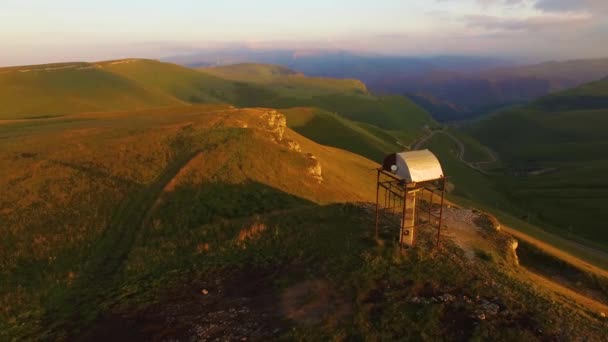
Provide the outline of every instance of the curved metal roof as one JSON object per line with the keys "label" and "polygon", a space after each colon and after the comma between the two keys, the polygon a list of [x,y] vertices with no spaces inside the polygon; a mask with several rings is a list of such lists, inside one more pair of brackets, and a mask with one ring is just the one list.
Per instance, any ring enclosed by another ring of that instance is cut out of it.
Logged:
{"label": "curved metal roof", "polygon": [[427,149],[424,150],[410,151],[398,153],[388,156],[387,159],[391,159],[392,164],[396,166],[397,170],[387,170],[392,172],[409,183],[416,182],[422,182],[434,180],[442,178],[444,176],[443,171],[438,159],[432,152]]}

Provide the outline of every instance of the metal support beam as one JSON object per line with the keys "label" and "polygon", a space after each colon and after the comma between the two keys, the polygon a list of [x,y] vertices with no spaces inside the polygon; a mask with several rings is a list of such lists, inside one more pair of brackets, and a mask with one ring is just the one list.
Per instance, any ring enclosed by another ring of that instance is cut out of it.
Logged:
{"label": "metal support beam", "polygon": [[401,224],[399,235],[399,242],[400,248],[403,248],[403,235],[405,227],[406,222],[407,204],[407,192],[406,185],[404,185],[404,191],[403,210]]}
{"label": "metal support beam", "polygon": [[[436,249],[440,246],[443,210],[446,187],[446,176],[436,180],[422,183],[406,183],[401,179],[390,173],[378,168],[377,173],[375,235],[378,239],[381,216],[387,217],[398,214],[400,209],[402,209],[399,237],[399,247],[404,249],[405,239],[404,233],[406,229],[413,235],[408,237],[408,243],[415,243],[415,237],[414,232],[421,223],[421,215],[424,211],[419,212],[421,203],[426,200],[425,193],[429,192],[427,212],[428,218],[428,225],[434,227],[436,222],[438,222],[437,228]],[[440,209],[438,215],[433,212],[435,196],[436,191],[440,191]],[[411,204],[413,207],[409,208],[408,202],[411,196],[415,196]],[[384,206],[380,203],[382,195],[384,198]],[[408,210],[412,212],[408,223]],[[381,190],[385,194],[380,194]]]}
{"label": "metal support beam", "polygon": [[375,224],[375,237],[378,238],[379,232],[378,233],[379,227],[379,200],[380,180],[380,170],[378,170],[377,173],[377,184],[376,201],[376,205]]}
{"label": "metal support beam", "polygon": [[440,208],[438,228],[437,239],[437,248],[439,248],[440,242],[440,237],[442,221],[443,207],[444,203],[444,199],[446,184],[446,177],[442,177],[442,184],[441,199]]}

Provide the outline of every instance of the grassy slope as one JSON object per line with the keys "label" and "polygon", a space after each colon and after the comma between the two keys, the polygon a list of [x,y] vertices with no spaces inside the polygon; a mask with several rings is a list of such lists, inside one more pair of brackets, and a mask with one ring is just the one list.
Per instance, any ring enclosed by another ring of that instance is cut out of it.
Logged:
{"label": "grassy slope", "polygon": [[[200,72],[172,64],[148,60],[128,60],[125,61],[98,63],[104,68],[146,86],[172,95],[183,100],[191,102],[209,102],[222,101],[242,106],[264,106],[285,108],[300,104],[311,105],[319,104],[321,107],[338,112],[341,116],[336,115],[324,110],[315,111],[315,117],[305,124],[296,126],[298,132],[320,143],[338,147],[378,160],[386,154],[400,149],[395,138],[385,131],[393,130],[394,135],[405,141],[410,141],[418,135],[421,127],[431,122],[427,114],[404,98],[398,97],[375,98],[368,95],[364,85],[360,81],[309,77],[304,76],[281,66],[256,64],[244,64],[204,69]],[[291,127],[295,127],[295,116],[306,116],[299,108],[285,111],[292,114],[289,120]],[[352,118],[356,123],[343,118]]]}
{"label": "grassy slope", "polygon": [[[299,198],[294,204],[371,200],[374,193],[371,170],[375,164],[355,154],[319,145],[289,130],[286,136],[299,142],[304,152],[313,153],[322,165],[324,181],[320,185],[306,173],[311,162],[304,154],[291,151],[285,146],[275,143],[269,132],[240,128],[244,121],[251,127],[258,127],[262,110],[235,110],[211,106],[185,106],[160,110],[145,110],[140,112],[73,116],[65,118],[2,124],[0,128],[3,137],[2,148],[2,189],[9,189],[9,194],[2,197],[0,216],[11,230],[3,231],[0,264],[2,316],[3,331],[25,333],[34,326],[43,327],[54,334],[78,314],[85,321],[100,309],[96,306],[115,285],[115,275],[122,270],[130,248],[143,226],[151,224],[146,219],[158,196],[168,189],[186,184],[184,191],[190,204],[197,198],[208,200],[206,183],[218,184],[213,196],[216,213],[206,218],[211,219],[217,215],[229,217],[244,215],[235,205],[242,202],[245,208],[255,202],[259,206],[252,212],[278,210],[289,203],[274,195],[279,191]],[[189,222],[203,219],[205,207],[189,206],[194,212],[182,218]],[[241,184],[251,184],[252,188],[238,195],[227,190],[241,188]],[[75,306],[69,302],[72,297],[81,298],[83,304]],[[341,171],[344,166],[352,170],[347,175]],[[49,319],[60,326],[49,325]]]}
{"label": "grassy slope", "polygon": [[355,80],[312,77],[307,77],[303,75],[284,67],[275,65],[253,64],[239,64],[235,65],[200,69],[203,73],[214,75],[221,78],[236,81],[264,85],[270,87],[282,96],[289,97],[304,98],[338,93],[350,95],[363,95],[367,94],[367,90],[365,86],[361,81]]}
{"label": "grassy slope", "polygon": [[[288,149],[264,121],[267,110],[248,109],[236,110],[226,106],[185,106],[155,110],[84,115],[1,124],[1,188],[10,190],[2,198],[0,216],[10,229],[2,231],[0,254],[0,338],[61,339],[92,331],[101,312],[106,318],[116,314],[156,313],[200,300],[182,295],[200,293],[201,285],[213,289],[224,275],[248,274],[239,289],[247,283],[265,284],[256,290],[274,294],[306,280],[322,279],[333,291],[330,300],[347,303],[346,319],[340,318],[339,310],[331,310],[326,322],[299,324],[281,332],[285,338],[298,339],[306,337],[324,340],[339,336],[355,339],[439,339],[449,337],[511,339],[515,337],[537,339],[602,336],[600,323],[582,311],[568,309],[542,290],[523,282],[511,267],[503,245],[490,260],[471,260],[447,241],[442,251],[431,252],[432,239],[421,231],[419,248],[399,256],[389,238],[382,248],[372,238],[373,212],[365,207],[336,203],[343,201],[370,201],[375,194],[373,162],[351,153],[318,144],[288,129],[283,138],[298,142],[305,153],[313,153],[322,164],[324,181],[319,184],[306,173],[311,162],[306,155]],[[412,303],[411,298],[428,298],[446,293],[480,299],[478,304],[433,302],[429,304]],[[501,315],[481,321],[474,318],[482,299],[501,302]],[[166,295],[173,287],[179,290],[179,296]],[[382,231],[394,237],[395,231]],[[272,310],[278,316],[282,309]]]}
{"label": "grassy slope", "polygon": [[89,111],[102,111],[145,108],[179,104],[178,100],[162,93],[149,91],[138,84],[86,63],[61,64],[4,68],[0,68],[0,119],[16,119],[28,117],[37,117],[61,115]]}
{"label": "grassy slope", "polygon": [[[358,81],[307,77],[277,66],[267,65],[239,65],[205,70],[201,72],[172,64],[140,59],[127,59],[90,64],[83,63],[0,69],[0,100],[7,104],[0,111],[0,119],[11,119],[36,116],[63,115],[86,111],[130,110],[182,103],[227,103],[241,107],[260,107],[287,108],[305,106],[318,107],[359,123],[363,130],[354,128],[366,136],[357,139],[369,140],[370,136],[364,131],[371,131],[382,140],[388,138],[385,131],[389,131],[406,145],[418,136],[422,127],[433,123],[428,114],[404,97],[375,97],[368,94],[363,84]],[[376,145],[373,157],[380,156]],[[365,148],[365,155],[372,156],[369,149]],[[362,150],[357,146],[353,151]],[[386,145],[381,151],[388,150]]]}
{"label": "grassy slope", "polygon": [[373,126],[356,123],[332,113],[320,109],[312,108],[292,108],[281,111],[287,116],[288,126],[297,132],[321,144],[332,146],[351,151],[375,161],[380,161],[387,154],[393,151],[398,151],[401,147],[395,143],[395,138],[384,131]]}
{"label": "grassy slope", "polygon": [[515,208],[494,183],[493,180],[478,172],[473,170],[460,161],[457,156],[459,149],[455,142],[449,137],[443,134],[436,134],[426,143],[424,147],[429,149],[439,158],[450,183],[454,184],[454,188],[451,192],[452,195],[474,202],[481,203],[486,206],[491,207],[508,212],[514,210]]}
{"label": "grassy slope", "polygon": [[215,103],[219,102],[230,103],[235,101],[236,89],[234,82],[229,81],[170,63],[164,63],[153,60],[137,60],[123,60],[97,63],[97,65],[104,69],[136,82],[147,88],[155,89],[159,91],[173,96],[186,102],[195,103]]}
{"label": "grassy slope", "polygon": [[[503,177],[500,182],[511,198],[532,213],[532,218],[551,224],[561,233],[571,238],[583,238],[605,248],[608,244],[608,231],[603,223],[608,219],[606,211],[602,209],[608,197],[608,184],[601,175],[608,171],[608,137],[605,132],[608,122],[608,103],[604,109],[585,109],[590,104],[600,104],[608,98],[607,81],[600,81],[572,90],[545,97],[526,107],[505,112],[479,122],[470,129],[471,133],[484,143],[496,150],[518,176]],[[543,169],[551,172],[534,176],[525,173]],[[601,100],[588,102],[587,98],[596,98]]]}

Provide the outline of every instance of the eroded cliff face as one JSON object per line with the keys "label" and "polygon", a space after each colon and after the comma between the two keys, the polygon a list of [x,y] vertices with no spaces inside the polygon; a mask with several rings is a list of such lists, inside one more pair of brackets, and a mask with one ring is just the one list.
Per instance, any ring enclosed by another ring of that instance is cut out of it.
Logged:
{"label": "eroded cliff face", "polygon": [[518,240],[517,240],[513,238],[509,241],[509,246],[514,260],[517,266],[518,264],[519,266],[519,261],[517,253],[517,249],[519,245]]}
{"label": "eroded cliff face", "polygon": [[264,121],[265,128],[273,135],[277,142],[282,142],[287,122],[285,116],[281,113],[274,110],[271,110],[266,112],[261,116]]}
{"label": "eroded cliff face", "polygon": [[[286,147],[290,150],[299,153],[303,153],[301,146],[296,141],[289,139],[285,139],[284,135],[287,123],[286,117],[281,113],[275,110],[272,110],[261,113],[261,117],[262,121],[261,126],[266,132],[270,133],[273,141]],[[305,153],[307,159],[310,165],[306,171],[309,176],[313,178],[316,182],[320,183],[323,181],[322,170],[322,166],[318,159],[311,153]]]}

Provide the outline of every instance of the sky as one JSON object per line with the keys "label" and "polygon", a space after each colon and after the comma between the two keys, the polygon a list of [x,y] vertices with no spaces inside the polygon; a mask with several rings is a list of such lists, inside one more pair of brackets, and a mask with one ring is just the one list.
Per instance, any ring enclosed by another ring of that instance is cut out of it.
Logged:
{"label": "sky", "polygon": [[195,53],[202,49],[242,46],[257,49],[338,49],[358,52],[410,56],[455,55],[496,56],[500,57],[539,60],[608,57],[608,0],[297,0],[103,0],[0,0],[0,66],[70,61],[93,61],[117,58],[136,57],[156,58]]}

